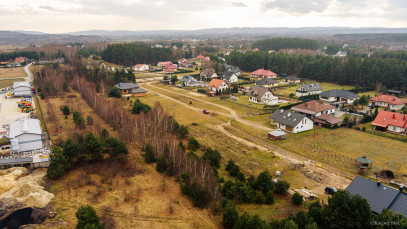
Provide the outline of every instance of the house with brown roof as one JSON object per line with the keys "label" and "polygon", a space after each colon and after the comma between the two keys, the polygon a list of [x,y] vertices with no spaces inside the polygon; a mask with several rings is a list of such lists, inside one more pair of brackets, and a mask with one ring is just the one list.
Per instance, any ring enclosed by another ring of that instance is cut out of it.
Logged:
{"label": "house with brown roof", "polygon": [[277,74],[269,70],[259,69],[255,71],[250,73],[250,74],[252,77],[261,78],[276,78],[277,76]]}
{"label": "house with brown roof", "polygon": [[157,66],[162,68],[166,65],[170,65],[173,63],[170,61],[161,61],[163,62],[158,62]]}
{"label": "house with brown roof", "polygon": [[376,130],[383,131],[387,131],[399,133],[403,133],[407,134],[407,115],[399,113],[387,111],[379,111],[379,112],[372,124]]}
{"label": "house with brown roof", "polygon": [[248,94],[249,98],[249,102],[250,101],[254,103],[257,103],[271,105],[278,104],[278,102],[279,98],[273,94],[273,93],[270,88],[263,87],[259,86],[256,85],[251,87]]}
{"label": "house with brown roof", "polygon": [[301,104],[298,104],[290,109],[298,113],[303,114],[309,117],[314,118],[321,115],[326,114],[331,115],[335,113],[335,108],[334,106],[313,100],[313,101],[306,102]]}
{"label": "house with brown roof", "polygon": [[214,69],[207,69],[203,70],[200,74],[201,79],[206,80],[214,78],[218,77],[217,76],[217,75]]}
{"label": "house with brown roof", "polygon": [[332,115],[328,114],[323,114],[316,117],[315,116],[314,122],[322,124],[328,126],[328,127],[341,126],[343,122],[343,120]]}
{"label": "house with brown roof", "polygon": [[396,96],[388,95],[381,94],[381,95],[375,97],[370,99],[370,105],[383,107],[387,107],[392,110],[401,110],[405,106],[406,102]]}
{"label": "house with brown roof", "polygon": [[209,84],[208,86],[210,91],[216,92],[217,91],[223,91],[230,87],[229,86],[224,80],[218,79],[212,79]]}

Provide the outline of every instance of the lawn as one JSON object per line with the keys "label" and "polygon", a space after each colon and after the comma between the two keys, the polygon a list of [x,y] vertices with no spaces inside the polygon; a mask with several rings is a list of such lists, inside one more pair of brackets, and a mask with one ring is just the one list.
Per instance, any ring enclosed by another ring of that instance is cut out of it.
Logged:
{"label": "lawn", "polygon": [[[302,83],[298,84],[289,84],[286,88],[280,89],[277,88],[276,94],[278,95],[287,96],[287,97],[291,94],[296,94],[296,90]],[[319,82],[319,83],[323,89],[323,91],[331,90],[334,89],[338,89],[349,90],[354,88],[354,86],[345,86],[347,85],[342,86],[337,84],[331,83],[324,83]],[[303,83],[315,83],[315,81],[307,81]]]}
{"label": "lawn", "polygon": [[27,75],[24,70],[24,67],[19,67],[17,68],[0,68],[0,79],[13,78],[17,78],[26,77]]}
{"label": "lawn", "polygon": [[0,81],[0,88],[11,87],[12,87],[14,82],[24,81],[24,79],[18,78],[15,79],[1,80]]}
{"label": "lawn", "polygon": [[407,143],[400,141],[387,138],[352,129],[342,128],[331,130],[323,128],[318,130],[318,134],[314,137],[314,131],[309,131],[297,134],[289,134],[288,140],[280,142],[276,142],[276,145],[301,155],[317,161],[323,164],[328,164],[350,173],[357,174],[357,169],[354,167],[355,159],[364,155],[373,160],[373,168],[370,175],[373,176],[372,172],[376,172],[385,169],[391,170],[400,176],[402,174],[407,175],[407,167],[405,166],[407,162],[407,150],[406,152]]}

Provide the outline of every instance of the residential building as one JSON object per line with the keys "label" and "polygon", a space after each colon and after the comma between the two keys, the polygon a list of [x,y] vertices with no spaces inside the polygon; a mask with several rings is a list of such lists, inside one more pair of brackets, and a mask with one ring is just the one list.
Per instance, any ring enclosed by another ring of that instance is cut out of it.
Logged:
{"label": "residential building", "polygon": [[29,82],[25,81],[20,81],[22,82],[14,82],[13,84],[14,96],[18,96],[16,97],[23,96],[31,96],[32,92],[31,86],[30,86]]}
{"label": "residential building", "polygon": [[203,70],[200,74],[201,79],[207,80],[209,79],[216,78],[217,76],[217,75],[214,69],[207,69]]}
{"label": "residential building", "polygon": [[210,90],[211,91],[215,91],[213,92],[219,91],[223,91],[227,89],[228,88],[229,88],[228,84],[223,80],[217,79],[212,79],[209,84],[208,86]]}
{"label": "residential building", "polygon": [[224,72],[223,77],[222,75],[223,80],[224,80],[229,83],[234,83],[238,82],[238,77],[237,73],[233,72]]}
{"label": "residential building", "polygon": [[317,123],[319,123],[328,126],[328,127],[341,126],[343,122],[343,120],[332,115],[328,114],[323,114],[316,117],[315,116],[314,122]]}
{"label": "residential building", "polygon": [[266,87],[274,87],[279,85],[279,81],[274,80],[270,78],[264,78],[262,79],[261,79],[257,81],[256,80],[256,85]]}
{"label": "residential building", "polygon": [[198,60],[203,60],[206,58],[202,55],[200,54],[195,58]]}
{"label": "residential building", "polygon": [[37,119],[22,118],[24,119],[19,119],[11,123],[10,122],[10,127],[9,136],[11,144],[12,151],[13,153],[18,152],[23,152],[37,150],[43,148],[42,133],[40,121]]}
{"label": "residential building", "polygon": [[133,69],[133,70],[138,71],[148,71],[149,69],[149,65],[145,64],[138,64],[134,66]]}
{"label": "residential building", "polygon": [[322,91],[323,90],[320,84],[316,83],[312,83],[314,84],[304,84],[300,86],[300,87],[296,89],[296,96],[298,97],[311,95],[320,94]]}
{"label": "residential building", "polygon": [[249,91],[248,95],[249,97],[249,101],[253,102],[254,103],[258,103],[262,104],[273,105],[278,104],[279,98],[273,94],[270,88],[263,87],[259,86],[252,86]]}
{"label": "residential building", "polygon": [[21,64],[22,63],[26,61],[26,58],[24,57],[18,57],[14,59],[14,62],[17,63]]}
{"label": "residential building", "polygon": [[232,72],[234,73],[238,76],[240,76],[242,71],[241,71],[239,67],[226,64],[224,64],[224,72]]}
{"label": "residential building", "polygon": [[291,108],[291,110],[295,111],[295,112],[306,115],[307,117],[314,118],[323,114],[326,114],[331,115],[335,113],[335,108],[334,106],[313,100],[313,101],[306,102],[301,104],[299,104]]}
{"label": "residential building", "polygon": [[402,96],[406,94],[406,92],[404,91],[397,90],[393,90],[390,89],[386,91],[391,95]]}
{"label": "residential building", "polygon": [[141,86],[139,86],[135,84],[130,82],[131,83],[120,83],[113,86],[119,89],[120,89],[121,93],[124,94],[130,93],[131,91],[140,87]]}
{"label": "residential building", "polygon": [[161,61],[163,62],[158,62],[157,66],[162,68],[166,65],[170,65],[173,63],[170,61]]}
{"label": "residential building", "polygon": [[[40,60],[35,63],[39,65],[44,65],[52,63],[48,60]],[[102,66],[101,67],[102,69]]]}
{"label": "residential building", "polygon": [[399,133],[406,133],[407,135],[407,115],[399,113],[387,111],[379,111],[379,112],[372,124],[376,130],[383,131],[389,131]]}
{"label": "residential building", "polygon": [[12,62],[8,63],[7,62],[6,67],[9,68],[19,67],[22,65],[20,63]]}
{"label": "residential building", "polygon": [[288,76],[284,78],[284,81],[290,84],[299,83],[301,82],[301,78],[300,78],[293,76]]}
{"label": "residential building", "polygon": [[198,86],[200,84],[197,81],[194,77],[190,75],[188,75],[184,76],[181,80],[180,79],[182,86],[186,87],[186,86],[190,87],[194,86]]}
{"label": "residential building", "polygon": [[384,107],[390,108],[388,109],[392,110],[401,110],[405,106],[406,102],[395,96],[381,94],[381,95],[374,97],[370,99],[370,105]]}
{"label": "residential building", "polygon": [[354,102],[354,100],[360,97],[352,92],[347,91],[345,90],[333,89],[331,90],[325,91],[319,94],[320,101],[321,100],[329,102],[336,102],[345,103],[349,104]]}
{"label": "residential building", "polygon": [[393,212],[393,215],[397,213],[402,215],[407,216],[407,193],[403,192],[403,187],[396,189],[392,187],[382,184],[379,180],[378,182],[358,176],[349,184],[349,186],[345,189],[352,195],[358,195],[367,200],[370,206],[372,213],[376,214],[381,214],[384,209],[388,209]]}
{"label": "residential building", "polygon": [[137,89],[133,89],[130,93],[131,93],[133,97],[139,97],[146,96],[147,91],[141,88],[135,88]]}
{"label": "residential building", "polygon": [[313,121],[307,117],[305,115],[293,112],[288,110],[278,109],[270,116],[271,120],[271,124],[276,123],[277,129],[280,129],[288,131],[293,133],[297,133],[313,129]]}
{"label": "residential building", "polygon": [[345,51],[339,51],[334,55],[332,56],[337,57],[346,57],[347,56],[347,52]]}
{"label": "residential building", "polygon": [[250,73],[250,74],[252,77],[261,78],[276,78],[277,76],[277,74],[269,70],[259,69],[255,71]]}
{"label": "residential building", "polygon": [[167,64],[169,65],[166,65],[163,67],[164,71],[169,72],[173,72],[177,70],[177,65],[171,64]]}

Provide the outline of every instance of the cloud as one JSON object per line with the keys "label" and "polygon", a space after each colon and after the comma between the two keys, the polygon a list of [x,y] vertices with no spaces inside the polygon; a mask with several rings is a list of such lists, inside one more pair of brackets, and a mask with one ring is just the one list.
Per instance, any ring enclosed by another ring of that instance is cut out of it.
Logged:
{"label": "cloud", "polygon": [[312,1],[294,0],[266,0],[262,2],[261,7],[262,11],[264,12],[271,9],[277,10],[289,13],[296,13],[305,14],[313,12],[321,12],[325,10],[328,6],[332,0],[315,0],[311,2]]}
{"label": "cloud", "polygon": [[41,9],[50,10],[54,10],[54,8],[48,5],[42,5],[38,7]]}
{"label": "cloud", "polygon": [[232,2],[232,5],[238,7],[249,7],[247,5],[242,2]]}

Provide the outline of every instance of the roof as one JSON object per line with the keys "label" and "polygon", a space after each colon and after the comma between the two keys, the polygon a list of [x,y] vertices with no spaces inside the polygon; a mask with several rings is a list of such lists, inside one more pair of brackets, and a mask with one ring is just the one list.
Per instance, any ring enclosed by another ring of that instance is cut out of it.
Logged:
{"label": "roof", "polygon": [[302,114],[297,113],[287,110],[279,109],[277,110],[269,117],[275,120],[275,122],[289,126],[294,127],[298,125],[306,116]]}
{"label": "roof", "polygon": [[41,135],[42,133],[40,121],[38,119],[34,119],[24,118],[23,119],[19,119],[11,123],[10,122],[10,127],[9,138],[12,139],[23,134],[37,134]]}
{"label": "roof", "polygon": [[323,114],[321,115],[316,117],[315,120],[317,122],[324,123],[328,123],[332,125],[338,124],[343,122],[343,120],[332,115],[328,114]]}
{"label": "roof", "polygon": [[386,95],[382,94],[381,95],[371,98],[370,101],[378,102],[382,102],[387,103],[394,105],[401,105],[406,103],[406,102],[395,96],[390,95]]}
{"label": "roof", "polygon": [[[225,72],[223,75],[223,79],[227,81],[229,81],[230,80],[232,76],[236,74],[235,72]],[[236,76],[237,78],[237,75]]]}
{"label": "roof", "polygon": [[226,64],[224,64],[225,72],[241,72],[240,68],[239,67]]}
{"label": "roof", "polygon": [[294,76],[288,76],[286,77],[285,78],[285,79],[290,80],[300,80],[302,79]]}
{"label": "roof", "polygon": [[141,88],[137,88],[135,89],[134,89],[130,92],[134,94],[142,93],[146,93],[147,91]]}
{"label": "roof", "polygon": [[358,98],[359,96],[351,92],[344,90],[337,89],[333,89],[331,90],[325,91],[320,94],[320,96],[331,97],[338,97],[350,99]]}
{"label": "roof", "polygon": [[321,91],[323,90],[321,86],[317,83],[313,83],[315,84],[304,84],[300,86],[300,87],[295,90],[298,92],[302,92],[317,91]]}
{"label": "roof", "polygon": [[195,58],[198,59],[203,59],[206,58],[202,55],[199,55]]}
{"label": "roof", "polygon": [[30,87],[30,86],[29,82],[25,81],[21,81],[19,82],[14,82],[13,84],[13,88],[24,87]]}
{"label": "roof", "polygon": [[320,102],[314,100],[312,101],[306,102],[295,106],[291,108],[294,111],[314,115],[314,114],[319,112],[328,110],[335,109],[335,107],[331,105],[327,104],[322,104],[324,103]]}
{"label": "roof", "polygon": [[256,85],[265,85],[279,83],[278,81],[268,78],[264,78],[262,79],[261,79],[257,81],[256,80]]}
{"label": "roof", "polygon": [[172,62],[170,61],[161,61],[157,63],[157,65],[161,65],[172,64]]}
{"label": "roof", "polygon": [[223,82],[224,84],[224,80],[216,79],[212,79],[209,84],[208,86],[211,87],[219,88],[220,87]]}
{"label": "roof", "polygon": [[119,83],[115,85],[114,86],[122,90],[126,90],[136,88],[137,88],[141,87],[133,83]]}
{"label": "roof", "polygon": [[272,76],[277,76],[277,74],[269,70],[259,69],[249,74],[254,75],[258,75],[267,77]]}
{"label": "roof", "polygon": [[262,98],[263,97],[265,93],[269,92],[272,93],[270,90],[270,88],[262,87],[263,86],[254,85],[256,86],[252,86],[249,91],[249,96],[252,97]]}
{"label": "roof", "polygon": [[206,69],[202,71],[201,74],[203,76],[210,76],[214,74],[215,72],[215,70],[213,69]]}
{"label": "roof", "polygon": [[194,77],[190,75],[187,75],[185,76],[179,81],[184,82],[189,82],[191,80],[196,81]]}
{"label": "roof", "polygon": [[367,200],[369,204],[371,209],[373,213],[380,214],[386,207],[394,213],[399,213],[407,216],[407,194],[401,191],[388,186],[382,184],[378,185],[378,183],[361,177],[357,176],[350,184],[346,189],[350,194],[355,195],[359,195]]}
{"label": "roof", "polygon": [[388,91],[387,89],[387,92],[395,94],[402,94],[406,92],[398,90],[393,90],[389,89]]}
{"label": "roof", "polygon": [[372,125],[377,126],[383,127],[387,127],[389,125],[395,126],[403,128],[407,128],[407,115],[399,113],[387,111],[379,111],[379,112],[375,119],[372,123]]}
{"label": "roof", "polygon": [[172,64],[166,64],[168,65],[164,65],[163,68],[168,69],[168,68],[172,69],[176,69],[178,67],[176,65]]}
{"label": "roof", "polygon": [[34,162],[32,157],[22,157],[20,158],[16,158],[4,159],[0,159],[0,166],[4,165],[13,164],[30,163]]}
{"label": "roof", "polygon": [[[133,67],[135,68],[139,68],[145,65],[147,64],[145,64],[138,64]],[[147,65],[147,66],[148,66],[149,65]]]}
{"label": "roof", "polygon": [[365,156],[367,155],[365,155],[363,156],[358,158],[357,157],[356,161],[362,164],[370,164],[374,162]]}
{"label": "roof", "polygon": [[278,129],[278,130],[271,132],[269,132],[267,133],[273,136],[283,136],[287,134],[282,130]]}

